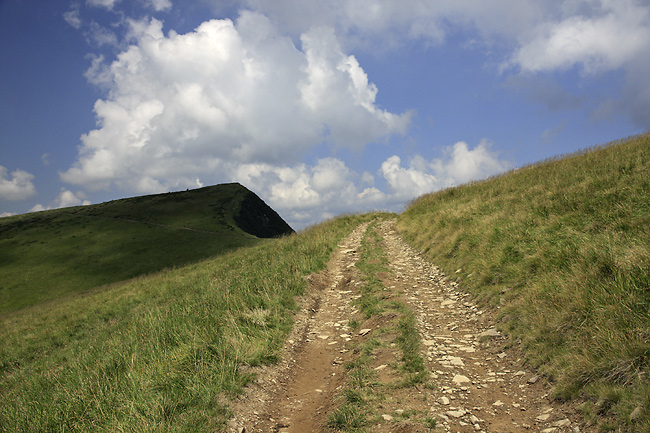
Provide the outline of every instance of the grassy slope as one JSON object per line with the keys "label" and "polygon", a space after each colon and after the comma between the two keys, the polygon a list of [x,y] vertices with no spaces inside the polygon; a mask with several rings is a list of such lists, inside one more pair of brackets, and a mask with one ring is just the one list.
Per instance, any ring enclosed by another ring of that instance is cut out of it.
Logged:
{"label": "grassy slope", "polygon": [[373,215],[340,218],[293,236],[270,240],[185,267],[33,306],[0,317],[0,431],[214,431],[222,428],[228,417],[227,402],[251,377],[239,367],[274,362],[283,340],[291,326],[291,313],[296,307],[294,297],[303,293],[306,283],[305,276],[324,267],[338,241],[360,223]]}
{"label": "grassy slope", "polygon": [[[462,284],[479,298],[500,308],[503,328],[512,336],[513,343],[520,339],[531,363],[553,380],[557,398],[584,398],[588,402],[581,406],[588,418],[599,424],[602,431],[620,427],[625,431],[650,431],[650,386],[648,382],[650,358],[650,135],[645,135],[515,171],[487,181],[453,188],[419,198],[399,217],[398,228],[406,238],[449,274],[460,277]],[[630,415],[640,406],[641,418],[631,422]]]}
{"label": "grassy slope", "polygon": [[[226,184],[191,191],[138,197],[113,201],[97,205],[54,210],[0,219],[0,312],[10,311],[63,295],[196,261],[240,247],[255,244],[258,239],[242,230],[238,224],[240,208],[252,194],[239,184]],[[258,202],[248,208],[261,207]],[[269,227],[279,230],[284,227]]]}

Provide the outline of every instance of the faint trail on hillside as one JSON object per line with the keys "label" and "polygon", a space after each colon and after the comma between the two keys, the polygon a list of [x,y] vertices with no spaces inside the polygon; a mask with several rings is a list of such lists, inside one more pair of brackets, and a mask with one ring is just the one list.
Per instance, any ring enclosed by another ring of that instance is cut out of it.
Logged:
{"label": "faint trail on hillside", "polygon": [[[398,386],[401,360],[394,344],[395,313],[387,310],[368,320],[354,306],[362,283],[359,271],[355,265],[359,259],[359,248],[370,223],[360,225],[342,242],[332,256],[327,270],[310,277],[310,292],[302,301],[303,307],[295,319],[295,327],[286,344],[280,365],[254,369],[257,379],[235,406],[229,431],[238,433],[265,432],[332,432],[326,425],[327,418],[342,400],[341,394],[348,380],[344,365],[356,359],[359,345],[371,338],[383,342],[373,353],[370,368],[376,372],[377,389],[387,394],[384,399],[372,402],[374,415],[363,430],[375,433],[402,432],[478,432],[509,433],[532,431],[547,433],[586,432],[591,431],[577,425],[577,414],[549,399],[548,388],[538,376],[526,369],[515,351],[505,349],[507,341],[494,327],[495,321],[491,312],[479,309],[469,296],[435,266],[427,262],[403,241],[395,229],[393,220],[379,221],[374,229],[382,238],[380,243],[389,262],[390,272],[381,273],[383,300],[406,303],[415,314],[421,339],[421,352],[433,386]],[[436,420],[436,429],[431,429],[422,420],[426,418]],[[361,326],[353,330],[347,326],[350,319],[356,320]]]}

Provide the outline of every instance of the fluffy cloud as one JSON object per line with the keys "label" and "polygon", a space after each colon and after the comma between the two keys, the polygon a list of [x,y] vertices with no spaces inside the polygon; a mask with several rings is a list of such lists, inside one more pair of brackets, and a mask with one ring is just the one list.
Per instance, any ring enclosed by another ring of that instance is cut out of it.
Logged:
{"label": "fluffy cloud", "polygon": [[551,21],[538,26],[533,37],[522,44],[512,57],[512,62],[524,70],[534,72],[567,69],[579,64],[588,73],[595,73],[619,68],[647,53],[650,42],[650,12],[647,6],[632,0],[601,0],[593,1],[572,2],[588,8],[588,16],[573,8],[569,9],[570,15],[556,21]]}
{"label": "fluffy cloud", "polygon": [[[167,10],[171,9],[172,5],[171,0],[140,0],[146,7],[149,7],[158,12]],[[114,9],[116,5],[121,1],[119,0],[87,0],[86,2],[89,6],[103,8],[110,11]]]}
{"label": "fluffy cloud", "polygon": [[383,162],[377,172],[387,187],[383,191],[376,186],[380,183],[369,173],[358,173],[346,166],[344,162],[335,158],[325,158],[318,160],[314,166],[299,164],[292,166],[278,166],[267,164],[246,164],[223,167],[232,178],[254,190],[286,219],[294,228],[301,228],[306,224],[343,213],[376,209],[399,211],[412,199],[424,194],[472,180],[485,178],[511,168],[511,164],[499,158],[498,154],[492,151],[487,141],[482,141],[472,149],[464,141],[445,148],[443,158],[428,160],[418,155],[412,158],[408,167],[403,167],[400,157],[393,155]]}
{"label": "fluffy cloud", "polygon": [[408,168],[402,167],[401,160],[398,156],[393,156],[387,159],[381,166],[380,173],[386,180],[391,190],[387,195],[390,201],[403,203],[420,195],[473,180],[479,180],[505,171],[513,167],[509,162],[499,159],[498,155],[492,151],[489,141],[484,140],[472,149],[464,142],[458,142],[451,146],[444,149],[444,157],[428,161],[420,156],[416,156],[411,160]]}
{"label": "fluffy cloud", "polygon": [[100,47],[105,46],[118,46],[118,37],[115,32],[92,21],[88,26],[88,30],[85,32],[88,42],[92,45]]}
{"label": "fluffy cloud", "polygon": [[458,142],[446,150],[446,158],[434,160],[431,166],[438,173],[442,176],[451,181],[453,185],[464,183],[469,181],[482,179],[505,171],[511,167],[511,163],[499,159],[497,154],[491,150],[491,144],[488,140],[483,140],[471,150],[466,142]]}
{"label": "fluffy cloud", "polygon": [[[554,110],[557,104],[572,109],[577,108],[582,100],[591,97],[590,103],[598,108],[594,114],[624,113],[638,126],[645,129],[650,128],[650,84],[646,78],[650,54],[650,4],[636,0],[579,0],[542,2],[535,0],[477,2],[472,0],[437,1],[415,0],[336,0],[307,2],[300,0],[280,0],[272,2],[261,0],[242,0],[242,4],[266,14],[283,29],[294,34],[299,34],[314,26],[332,26],[346,46],[375,52],[386,47],[400,47],[416,39],[434,46],[446,42],[450,35],[462,35],[472,47],[483,47],[494,62],[501,62],[501,73],[523,73],[532,82],[520,90],[534,102],[538,101]],[[551,82],[537,79],[541,74],[567,71],[577,67],[582,73],[582,80],[587,80],[611,71],[623,71],[622,96],[596,95],[585,92],[584,96],[573,95]],[[540,86],[548,88],[553,93],[545,96],[536,91]]]}
{"label": "fluffy cloud", "polygon": [[6,167],[0,166],[0,199],[12,201],[24,200],[31,197],[36,194],[36,189],[32,182],[34,178],[32,174],[22,170],[14,170],[9,177]]}
{"label": "fluffy cloud", "polygon": [[291,39],[280,34],[266,17],[256,13],[243,12],[236,24],[227,19],[206,21],[191,33],[181,35],[172,31],[165,37],[160,20],[153,19],[145,25],[141,22],[132,22],[132,38],[137,42],[123,52],[109,65],[102,63],[102,57],[95,57],[87,75],[91,82],[102,84],[108,89],[108,97],[97,101],[94,108],[99,128],[82,135],[78,161],[60,176],[63,181],[93,189],[113,187],[142,193],[194,186],[196,176],[210,178],[224,162],[275,164],[296,163],[310,148],[324,142],[337,146],[360,148],[368,143],[381,141],[392,134],[405,132],[410,122],[410,113],[393,115],[375,104],[377,90],[354,57],[343,53],[331,29],[316,28],[302,35],[302,48],[296,48]]}
{"label": "fluffy cloud", "polygon": [[401,158],[395,155],[393,155],[381,164],[380,174],[386,179],[392,191],[392,201],[406,201],[414,197],[442,188],[444,185],[444,181],[429,170],[426,164],[421,164],[423,158],[419,157],[415,158],[416,166],[405,168],[401,166]]}
{"label": "fluffy cloud", "polygon": [[64,188],[62,188],[59,194],[51,204],[47,206],[43,206],[42,204],[37,204],[33,206],[30,210],[30,212],[34,212],[52,209],[64,208],[67,207],[84,205],[89,205],[92,203],[90,201],[85,199],[85,195],[83,192],[79,192],[75,193]]}
{"label": "fluffy cloud", "polygon": [[[245,6],[264,13],[285,30],[294,34],[299,34],[314,26],[329,26],[335,28],[345,39],[347,46],[362,47],[366,46],[395,48],[413,39],[422,40],[429,44],[439,44],[445,42],[449,34],[457,31],[462,28],[477,30],[487,39],[496,35],[500,37],[512,37],[526,32],[546,15],[543,5],[534,0],[522,0],[515,2],[508,0],[495,0],[488,2],[478,2],[471,0],[436,1],[420,0],[333,0],[325,1],[281,0],[270,2],[263,0],[242,0]],[[214,0],[215,5],[221,3]]]}
{"label": "fluffy cloud", "polygon": [[462,30],[476,30],[488,42],[494,37],[503,38],[510,44],[514,41],[517,45],[510,61],[527,70],[536,71],[571,67],[578,63],[590,70],[617,68],[648,48],[649,6],[637,0],[573,0],[561,2],[540,2],[535,0],[478,2],[471,0],[438,1],[414,0],[335,0],[312,2],[297,0],[284,0],[269,2],[262,0],[242,0],[243,4],[255,10],[263,12],[288,31],[298,34],[315,25],[333,26],[352,43],[360,38],[373,45],[383,44],[382,35],[389,35],[398,44],[414,39],[424,39],[434,44],[444,42],[449,34]]}
{"label": "fluffy cloud", "polygon": [[296,227],[300,226],[305,222],[311,222],[349,211],[360,211],[375,208],[386,196],[377,189],[363,188],[369,177],[368,173],[359,174],[348,168],[343,161],[335,158],[322,158],[312,167],[302,164],[292,166],[277,166],[266,164],[243,164],[232,168],[232,178],[254,190]]}
{"label": "fluffy cloud", "polygon": [[622,97],[615,100],[607,99],[596,103],[598,107],[593,114],[597,116],[607,112],[622,112],[627,114],[632,121],[642,128],[650,128],[650,85],[647,79],[650,54],[650,8],[648,4],[632,0],[583,0],[570,2],[564,6],[563,14],[535,27],[530,35],[520,38],[520,45],[509,60],[509,65],[518,67],[523,71],[529,73],[537,73],[561,71],[579,67],[583,75],[588,77],[612,71],[623,71],[625,75]]}

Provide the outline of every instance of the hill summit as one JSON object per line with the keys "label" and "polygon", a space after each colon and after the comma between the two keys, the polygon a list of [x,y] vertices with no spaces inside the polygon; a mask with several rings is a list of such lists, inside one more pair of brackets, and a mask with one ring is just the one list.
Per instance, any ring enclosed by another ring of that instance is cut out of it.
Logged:
{"label": "hill summit", "polygon": [[219,231],[226,227],[231,231],[242,231],[259,238],[271,238],[293,233],[293,229],[269,206],[253,192],[242,185],[235,182],[182,191],[142,196],[111,201],[98,205],[76,208],[79,214],[94,214],[138,221],[206,231]]}
{"label": "hill summit", "polygon": [[9,217],[0,219],[0,312],[13,310],[64,295],[198,261],[241,247],[253,245],[261,238],[271,238],[293,233],[293,229],[270,207],[254,193],[238,183],[230,183],[189,190],[120,199],[94,205],[57,209]]}

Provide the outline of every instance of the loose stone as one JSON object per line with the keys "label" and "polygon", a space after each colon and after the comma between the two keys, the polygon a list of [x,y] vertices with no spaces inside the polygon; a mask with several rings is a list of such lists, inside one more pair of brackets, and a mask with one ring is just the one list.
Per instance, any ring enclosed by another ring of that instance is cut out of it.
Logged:
{"label": "loose stone", "polygon": [[571,423],[569,419],[563,419],[558,421],[557,421],[552,424],[555,427],[562,427],[570,425],[570,423]]}
{"label": "loose stone", "polygon": [[455,375],[452,381],[457,384],[466,383],[472,382],[471,381],[471,380],[465,376],[463,375]]}
{"label": "loose stone", "polygon": [[477,335],[480,337],[496,337],[500,336],[500,332],[495,328],[491,328]]}

